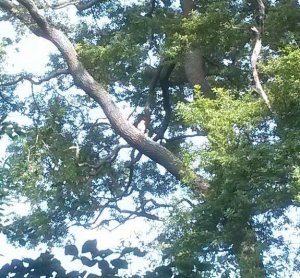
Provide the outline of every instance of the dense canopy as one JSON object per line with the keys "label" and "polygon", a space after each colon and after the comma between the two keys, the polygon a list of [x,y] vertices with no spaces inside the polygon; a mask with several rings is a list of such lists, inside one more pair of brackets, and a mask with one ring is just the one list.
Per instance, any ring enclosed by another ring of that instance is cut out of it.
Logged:
{"label": "dense canopy", "polygon": [[[300,158],[300,49],[300,21],[299,2],[292,0],[198,1],[194,0],[168,1],[150,0],[140,1],[78,0],[74,1],[0,0],[0,20],[13,24],[18,37],[8,34],[1,44],[0,107],[0,137],[10,137],[10,143],[0,169],[1,205],[26,200],[32,207],[27,216],[2,216],[1,230],[13,244],[32,247],[42,242],[51,246],[63,243],[73,225],[78,225],[90,228],[117,225],[138,217],[156,221],[165,220],[165,230],[157,239],[162,252],[162,272],[149,272],[147,277],[284,277],[300,270],[299,260],[295,259],[298,245],[288,244],[276,234],[277,230],[293,222],[288,216],[299,214]],[[12,74],[5,71],[5,51],[30,34],[40,37],[54,44],[58,51],[51,54],[45,72],[36,77],[29,71]],[[13,112],[22,114],[31,124],[21,125],[12,118]],[[114,277],[117,272],[108,274],[100,267],[101,277]]]}

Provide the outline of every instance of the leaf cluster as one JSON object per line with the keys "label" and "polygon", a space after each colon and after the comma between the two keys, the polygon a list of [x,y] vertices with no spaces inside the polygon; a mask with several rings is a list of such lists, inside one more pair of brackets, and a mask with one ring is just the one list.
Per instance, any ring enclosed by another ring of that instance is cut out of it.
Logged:
{"label": "leaf cluster", "polygon": [[[288,224],[288,219],[284,217],[285,210],[291,205],[298,205],[299,196],[298,153],[299,123],[298,118],[299,84],[299,77],[297,69],[299,65],[299,49],[288,48],[282,56],[269,61],[263,68],[270,77],[266,84],[272,103],[272,115],[263,104],[248,92],[243,92],[236,98],[237,93],[219,88],[215,89],[216,99],[207,99],[201,96],[200,88],[195,87],[197,98],[193,103],[178,105],[178,112],[187,123],[201,127],[207,134],[208,142],[198,150],[192,153],[188,151],[186,157],[197,161],[200,166],[200,170],[206,173],[211,185],[210,191],[203,201],[190,210],[183,213],[179,210],[170,224],[165,241],[171,243],[178,257],[183,251],[183,257],[190,253],[193,258],[201,257],[210,262],[216,260],[220,253],[227,252],[228,265],[235,265],[238,258],[237,247],[245,241],[250,244],[254,228],[258,233],[261,246],[255,243],[258,254],[267,250],[271,245],[282,244],[273,236],[273,231],[279,228],[274,220],[283,217],[283,222]],[[248,257],[246,264],[254,258]],[[239,267],[244,267],[240,259]]]}

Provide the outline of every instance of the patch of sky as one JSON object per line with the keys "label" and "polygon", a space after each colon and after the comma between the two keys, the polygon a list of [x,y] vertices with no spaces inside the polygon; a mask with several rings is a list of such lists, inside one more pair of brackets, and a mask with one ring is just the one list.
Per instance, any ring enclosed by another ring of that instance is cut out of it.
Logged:
{"label": "patch of sky", "polygon": [[[5,68],[7,73],[13,74],[17,74],[24,71],[41,76],[48,70],[49,54],[57,52],[55,47],[50,43],[43,39],[32,35],[28,35],[13,46],[7,46],[6,50],[7,56]],[[68,240],[74,239],[76,245],[80,247],[86,240],[95,238],[99,240],[102,249],[109,248],[119,247],[120,243],[124,244],[141,245],[141,241],[145,241],[143,245],[152,240],[156,233],[153,233],[145,237],[145,231],[149,231],[153,225],[141,218],[137,218],[111,231],[107,231],[99,228],[93,230],[85,229],[81,227],[73,227],[69,230],[72,236]],[[5,236],[0,234],[1,251],[0,262],[0,266],[14,259],[25,257],[37,257],[40,252],[44,252],[47,248],[45,244],[41,244],[34,250],[29,250],[22,248],[17,248],[9,244]],[[24,199],[16,201],[12,201],[10,206],[5,207],[5,212],[8,217],[12,215],[25,216],[30,213],[31,205]],[[53,248],[53,252],[66,268],[68,270],[78,269],[82,268],[82,263],[71,262],[72,258],[64,257],[64,250],[60,248]],[[16,39],[16,33],[10,23],[0,22],[0,38],[8,38],[14,42]],[[26,98],[31,97],[32,93],[30,82],[23,82],[17,89],[16,93],[22,101],[26,101]],[[32,120],[19,113],[15,112],[10,114],[7,120],[15,122],[21,125],[32,125]],[[140,269],[147,268],[150,266],[144,258],[134,258],[134,264],[130,265],[129,273],[135,273]],[[105,116],[100,108],[94,108],[89,110],[89,117],[91,121],[101,120],[107,122]],[[6,155],[6,148],[11,141],[7,136],[3,136],[0,142],[0,156],[3,161]],[[129,106],[124,103],[121,104],[125,113],[131,114]],[[127,200],[121,205],[125,207],[133,201]],[[124,1],[127,6],[136,1]],[[73,90],[74,95],[81,94],[81,92]],[[101,24],[107,23],[107,19],[103,18]],[[40,205],[46,210],[47,204],[45,203]],[[36,92],[43,86],[35,86]]]}
{"label": "patch of sky", "polygon": [[[277,245],[271,247],[264,255],[264,262],[267,264],[272,265],[273,270],[271,269],[269,270],[274,272],[274,273],[277,278],[276,273],[278,273],[278,269],[280,269],[280,277],[288,277],[295,278],[300,276],[296,269],[297,260],[297,256],[300,245],[299,236],[300,232],[299,221],[300,213],[300,209],[293,206],[291,206],[286,209],[284,213],[279,219],[270,218],[267,211],[267,213],[261,214],[255,217],[254,218],[260,222],[267,221],[272,221],[275,228],[272,229],[274,239],[277,239],[278,243]],[[289,264],[285,263],[289,261]]]}

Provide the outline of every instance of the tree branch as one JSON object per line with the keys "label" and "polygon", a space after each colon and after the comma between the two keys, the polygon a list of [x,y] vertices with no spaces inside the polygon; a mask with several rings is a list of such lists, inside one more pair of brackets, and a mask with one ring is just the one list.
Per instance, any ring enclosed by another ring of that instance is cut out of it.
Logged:
{"label": "tree branch", "polygon": [[46,0],[43,1],[47,4],[47,6],[53,9],[60,9],[64,8],[68,6],[74,5],[76,6],[80,1],[81,0],[76,0],[72,1],[68,0],[57,1],[57,2],[53,4]]}
{"label": "tree branch", "polygon": [[86,162],[78,163],[78,166],[81,167],[86,166],[93,170],[93,173],[91,174],[89,179],[87,183],[88,184],[97,176],[101,170],[101,169],[104,164],[111,163],[116,159],[121,149],[128,148],[130,148],[131,147],[127,144],[123,145],[120,145],[115,148],[112,152],[103,158],[95,165],[91,164]]}
{"label": "tree branch", "polygon": [[82,11],[90,8],[95,5],[99,3],[105,2],[108,0],[92,0],[87,2],[83,2],[79,0],[69,1],[71,0],[66,0],[58,1],[54,4],[52,4],[45,0],[47,6],[53,9],[60,9],[64,8],[68,6],[74,5],[77,9],[77,10]]}
{"label": "tree branch", "polygon": [[32,74],[23,74],[15,80],[9,82],[1,83],[0,82],[0,87],[6,87],[16,85],[20,82],[24,81],[25,80],[30,82],[35,85],[40,85],[45,82],[49,81],[52,79],[57,77],[61,75],[66,75],[71,73],[66,69],[61,69],[56,71],[55,71],[46,76],[38,78],[37,80],[33,79],[33,78]]}
{"label": "tree branch", "polygon": [[81,11],[88,9],[97,4],[100,3],[106,2],[108,0],[92,0],[90,1],[85,3],[83,2],[79,2],[79,3],[75,5],[78,10]]}
{"label": "tree branch", "polygon": [[[206,79],[203,64],[203,54],[200,48],[191,47],[191,48],[187,50],[184,56],[184,67],[186,76],[193,89],[195,85],[201,85],[201,90],[206,97],[213,98],[214,94],[211,89],[210,85]],[[191,0],[181,0],[181,5],[183,16],[184,18],[188,18],[194,10],[195,6],[195,1]]]}
{"label": "tree branch", "polygon": [[[255,89],[270,110],[272,110],[271,107],[268,97],[263,88],[261,84],[257,68],[257,64],[258,58],[260,54],[262,46],[261,34],[261,30],[259,30],[254,26],[250,29],[253,31],[254,35],[254,46],[253,51],[251,57],[251,65],[253,77],[255,84]],[[263,25],[263,19],[265,16],[265,8],[264,4],[262,0],[258,0],[259,11],[261,24],[262,25]],[[260,29],[263,29],[261,25]]]}
{"label": "tree branch", "polygon": [[149,11],[147,12],[145,16],[152,17],[156,7],[156,0],[151,0],[151,7]]}
{"label": "tree branch", "polygon": [[[174,154],[164,147],[150,139],[141,132],[125,118],[121,111],[116,105],[109,94],[104,87],[91,76],[79,60],[75,49],[70,40],[59,30],[51,26],[44,16],[38,9],[32,0],[18,0],[28,11],[31,17],[39,28],[41,32],[39,34],[54,44],[62,54],[68,66],[69,71],[73,78],[75,84],[98,103],[101,107],[104,113],[110,122],[114,130],[130,145],[138,150],[165,168],[179,180],[182,176],[183,164],[181,160],[177,158]],[[199,176],[196,182],[198,188],[204,191],[207,191],[207,183]],[[7,11],[6,6],[2,4],[9,1],[7,0],[0,0],[0,8],[5,11]],[[26,26],[31,29],[32,25]],[[34,27],[32,31],[37,31]],[[12,13],[17,17],[16,13]],[[16,10],[19,7],[15,6]]]}
{"label": "tree branch", "polygon": [[166,131],[169,125],[171,118],[172,111],[170,102],[169,87],[169,79],[172,72],[176,64],[172,63],[168,65],[165,65],[164,71],[162,73],[160,77],[160,84],[162,89],[163,101],[163,106],[165,113],[165,115],[160,128],[153,139],[155,141],[157,141],[163,138]]}

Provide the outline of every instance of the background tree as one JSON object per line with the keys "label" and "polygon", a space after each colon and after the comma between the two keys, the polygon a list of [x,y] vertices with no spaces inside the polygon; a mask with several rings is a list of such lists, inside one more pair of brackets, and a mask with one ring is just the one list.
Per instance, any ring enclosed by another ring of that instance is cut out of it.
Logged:
{"label": "background tree", "polygon": [[[239,271],[242,277],[262,277],[272,274],[270,269],[263,261],[263,254],[275,241],[272,234],[276,222],[290,205],[298,206],[298,105],[299,77],[297,73],[299,53],[296,49],[299,45],[299,5],[297,1],[200,1],[182,0],[178,6],[168,1],[145,1],[126,6],[117,1],[44,2],[25,0],[14,2],[1,0],[0,5],[4,19],[52,42],[59,52],[51,57],[50,71],[41,77],[34,77],[26,72],[16,76],[3,75],[1,86],[11,92],[19,82],[32,82],[32,92],[21,112],[32,120],[32,125],[26,127],[9,147],[10,156],[3,168],[2,183],[11,197],[25,197],[32,206],[32,212],[24,217],[16,217],[12,223],[3,227],[3,231],[12,241],[31,246],[43,241],[50,245],[64,239],[71,225],[101,226],[114,221],[121,223],[136,217],[158,220],[157,210],[169,208],[173,216],[169,229],[162,238],[170,247],[165,258],[175,263],[181,276],[198,277],[202,272],[201,264],[213,264],[220,258],[227,260],[228,269],[224,265],[223,272]],[[75,26],[68,26],[65,8],[75,5],[80,22]],[[179,188],[183,188],[182,200],[174,206],[166,197]],[[208,142],[195,152],[189,137],[202,142],[205,137]],[[112,213],[109,219],[99,220],[107,209]],[[136,128],[141,121],[145,122],[146,132]],[[121,113],[120,105],[126,105],[127,115]],[[262,58],[265,66],[258,67],[258,58]],[[110,23],[104,24],[100,21],[104,18]],[[130,204],[131,210],[123,205]]]}

